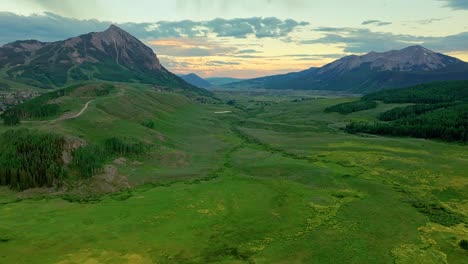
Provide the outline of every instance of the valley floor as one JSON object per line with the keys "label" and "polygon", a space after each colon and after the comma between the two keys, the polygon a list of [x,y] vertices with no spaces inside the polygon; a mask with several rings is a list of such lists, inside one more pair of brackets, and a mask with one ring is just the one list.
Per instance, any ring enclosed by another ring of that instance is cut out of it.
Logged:
{"label": "valley floor", "polygon": [[[25,123],[20,126],[70,135],[88,142],[100,142],[109,135],[132,135],[153,146],[149,154],[115,159],[108,167],[112,173],[76,185],[76,195],[102,194],[75,202],[65,199],[60,190],[39,189],[16,193],[6,188],[0,188],[0,263],[364,263],[468,263],[468,251],[459,246],[460,240],[468,238],[468,176],[466,172],[468,161],[468,148],[464,145],[417,139],[351,135],[339,129],[349,120],[375,120],[378,113],[396,106],[380,104],[377,108],[344,116],[336,113],[323,113],[325,107],[356,99],[309,94],[299,96],[259,94],[253,97],[244,93],[220,92],[217,97],[236,102],[234,106],[219,104],[195,104],[181,95],[154,91],[149,88],[124,86],[125,93],[107,100],[96,100],[77,118],[52,122]],[[70,110],[77,113],[89,99],[84,98]],[[141,121],[155,120],[155,126],[152,130],[141,125]],[[0,124],[0,132],[9,129]]]}

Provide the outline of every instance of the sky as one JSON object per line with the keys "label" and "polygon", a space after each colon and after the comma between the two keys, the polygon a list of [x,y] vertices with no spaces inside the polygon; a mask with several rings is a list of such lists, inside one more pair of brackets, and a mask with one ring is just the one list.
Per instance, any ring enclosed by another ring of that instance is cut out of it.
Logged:
{"label": "sky", "polygon": [[427,48],[468,61],[468,0],[282,0],[118,0],[0,0],[0,45],[21,39],[36,39],[42,41],[55,41],[90,32],[104,30],[111,24],[115,24],[137,37],[153,49],[164,66],[175,73],[182,74],[195,73],[203,77],[226,77],[249,78],[303,70],[312,67],[322,66],[346,55],[399,49],[412,45],[422,45]]}

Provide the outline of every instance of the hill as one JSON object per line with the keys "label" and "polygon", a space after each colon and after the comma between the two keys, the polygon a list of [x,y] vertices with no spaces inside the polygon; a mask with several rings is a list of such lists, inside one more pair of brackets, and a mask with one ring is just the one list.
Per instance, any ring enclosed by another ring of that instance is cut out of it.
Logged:
{"label": "hill", "polygon": [[161,65],[153,50],[125,31],[112,24],[108,29],[102,32],[93,32],[61,41],[47,43],[34,40],[17,41],[0,47],[0,68],[5,74],[3,78],[41,88],[55,88],[62,87],[71,83],[87,80],[103,80],[121,82],[139,82],[157,85],[162,89],[169,89],[198,94],[208,95],[208,92],[187,83],[177,76],[170,72]]}
{"label": "hill", "polygon": [[295,89],[290,85],[303,78],[306,78],[310,76],[314,76],[318,68],[313,67],[304,71],[288,73],[286,74],[275,75],[245,80],[238,82],[230,83],[223,86],[226,88],[239,88],[268,89]]}
{"label": "hill", "polygon": [[311,69],[296,73],[287,74],[253,79],[228,85],[227,86],[233,88],[247,87],[252,88],[279,89],[318,90],[326,90],[343,91],[355,93],[368,93],[374,91],[391,88],[400,88],[427,82],[442,80],[464,80],[468,78],[468,63],[455,58],[431,51],[421,46],[411,46],[404,49],[385,52],[373,52],[360,56],[355,55],[347,56],[317,69]]}
{"label": "hill", "polygon": [[[0,155],[0,185],[8,185],[12,188],[20,190],[36,187],[62,186],[71,191],[77,191],[75,187],[66,184],[89,179],[94,183],[105,171],[105,165],[111,165],[113,159],[121,157],[141,160],[148,158],[165,159],[160,165],[172,167],[177,162],[166,160],[186,152],[197,156],[197,161],[213,159],[210,153],[202,153],[206,148],[195,142],[202,138],[211,138],[217,129],[204,129],[212,126],[205,112],[210,113],[203,104],[198,103],[179,93],[161,91],[148,84],[129,84],[105,82],[99,81],[82,83],[49,92],[11,108],[3,113],[4,124],[0,125],[0,145],[3,151]],[[90,187],[86,195],[95,195],[105,190],[98,188]],[[112,189],[127,188],[118,183]],[[149,173],[140,172],[141,180]],[[185,158],[179,157],[181,163]],[[198,150],[188,150],[193,147]],[[151,161],[153,165],[159,162]],[[165,173],[159,173],[164,178]]]}
{"label": "hill", "polygon": [[227,77],[211,77],[209,78],[205,78],[209,83],[215,86],[219,86],[231,83],[238,82],[242,81],[243,79]]}
{"label": "hill", "polygon": [[206,80],[197,75],[193,73],[185,75],[183,75],[179,76],[188,83],[200,88],[208,88],[212,87],[212,84]]}

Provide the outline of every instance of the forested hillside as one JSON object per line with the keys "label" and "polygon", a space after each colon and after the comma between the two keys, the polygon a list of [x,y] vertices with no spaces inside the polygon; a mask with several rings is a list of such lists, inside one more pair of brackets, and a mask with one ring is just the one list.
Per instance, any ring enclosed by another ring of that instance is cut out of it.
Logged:
{"label": "forested hillside", "polygon": [[49,187],[60,184],[64,174],[62,155],[65,141],[63,137],[53,134],[22,129],[20,130],[11,130],[6,132],[0,136],[0,146],[2,151],[0,153],[0,185],[7,185],[14,189],[21,190],[29,188],[41,187],[45,186]]}
{"label": "forested hillside", "polygon": [[374,93],[365,96],[358,102],[338,105],[328,108],[344,114],[361,110],[360,108],[351,106],[372,104],[368,102],[381,101],[385,103],[413,103],[414,105],[395,108],[382,113],[378,116],[379,120],[385,122],[352,122],[346,126],[346,131],[353,133],[364,133],[425,138],[438,139],[449,141],[455,141],[468,142],[468,81],[454,81],[452,82],[437,82],[419,85],[403,89],[388,90]]}

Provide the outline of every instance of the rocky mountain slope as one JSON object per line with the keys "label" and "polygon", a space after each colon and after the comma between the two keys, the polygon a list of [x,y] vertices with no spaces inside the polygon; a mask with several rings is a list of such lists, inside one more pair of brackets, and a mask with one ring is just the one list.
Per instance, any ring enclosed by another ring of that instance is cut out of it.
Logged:
{"label": "rocky mountain slope", "polygon": [[61,41],[46,43],[34,40],[18,41],[7,44],[0,48],[0,66],[7,74],[4,78],[43,88],[51,88],[60,87],[75,81],[98,79],[111,81],[151,83],[163,88],[184,90],[206,95],[205,91],[189,84],[170,72],[162,66],[153,50],[125,31],[112,24],[108,29],[102,32],[95,32]]}
{"label": "rocky mountain slope", "polygon": [[436,80],[461,80],[468,79],[468,63],[452,57],[437,53],[420,46],[411,46],[404,49],[385,52],[373,52],[360,56],[355,55],[347,56],[317,69],[312,68],[301,72],[253,79],[227,85],[229,87],[244,87],[274,89],[295,89],[332,90],[365,93],[388,88],[398,88]]}

